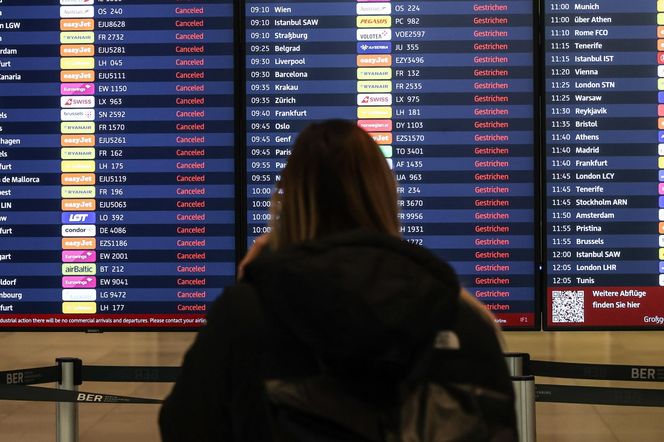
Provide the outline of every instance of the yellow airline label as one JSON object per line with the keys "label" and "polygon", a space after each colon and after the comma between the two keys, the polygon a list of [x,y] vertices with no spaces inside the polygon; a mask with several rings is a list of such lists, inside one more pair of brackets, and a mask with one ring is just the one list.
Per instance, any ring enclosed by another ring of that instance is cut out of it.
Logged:
{"label": "yellow airline label", "polygon": [[392,78],[392,68],[386,67],[380,68],[357,68],[357,79],[362,80],[388,80]]}
{"label": "yellow airline label", "polygon": [[392,81],[358,81],[357,86],[357,91],[364,93],[384,93],[392,92]]}
{"label": "yellow airline label", "polygon": [[65,314],[92,314],[96,313],[96,302],[62,302],[62,312]]}
{"label": "yellow airline label", "polygon": [[60,43],[67,44],[90,44],[95,42],[95,36],[94,32],[90,31],[84,32],[60,32]]}
{"label": "yellow airline label", "polygon": [[61,172],[95,172],[95,161],[61,161]]}
{"label": "yellow airline label", "polygon": [[391,16],[371,16],[367,15],[365,16],[358,16],[356,20],[356,24],[358,28],[388,28],[392,26]]}
{"label": "yellow airline label", "polygon": [[387,119],[392,118],[392,107],[358,107],[357,112],[357,117],[363,119],[380,119],[384,118]]}

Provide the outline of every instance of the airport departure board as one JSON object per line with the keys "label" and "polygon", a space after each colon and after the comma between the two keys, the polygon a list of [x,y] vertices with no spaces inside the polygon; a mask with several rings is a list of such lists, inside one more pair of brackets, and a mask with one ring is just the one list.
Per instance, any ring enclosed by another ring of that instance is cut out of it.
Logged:
{"label": "airport departure board", "polygon": [[548,0],[544,2],[546,134],[545,185],[546,197],[547,295],[546,324],[552,328],[660,328],[664,326],[664,51],[664,2],[637,0],[627,2],[615,0],[578,1]]}
{"label": "airport departure board", "polygon": [[454,266],[466,287],[494,313],[502,326],[530,328],[536,326],[536,236],[534,110],[533,2],[517,0],[475,1],[296,1],[284,2],[247,0],[245,4],[245,58],[247,138],[246,154],[248,242],[268,230],[270,198],[298,132],[311,122],[334,118],[354,120],[378,142],[399,183],[403,236],[409,241],[431,249]]}
{"label": "airport departure board", "polygon": [[235,236],[233,2],[229,1],[87,0],[2,0],[0,10],[0,328],[165,328],[200,327],[209,304],[235,276]]}

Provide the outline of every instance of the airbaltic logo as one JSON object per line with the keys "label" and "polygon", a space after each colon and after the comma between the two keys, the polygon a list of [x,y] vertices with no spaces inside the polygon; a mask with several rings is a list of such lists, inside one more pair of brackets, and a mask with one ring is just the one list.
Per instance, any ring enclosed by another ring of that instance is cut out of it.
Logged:
{"label": "airbaltic logo", "polygon": [[62,213],[62,224],[92,224],[96,222],[96,214],[93,212],[74,212],[70,213]]}
{"label": "airbaltic logo", "polygon": [[359,94],[357,97],[357,104],[359,105],[370,106],[374,105],[379,106],[392,105],[392,94]]}
{"label": "airbaltic logo", "polygon": [[60,18],[90,18],[94,17],[94,6],[75,6],[71,7],[67,6],[61,6],[60,9]]}
{"label": "airbaltic logo", "polygon": [[358,15],[387,14],[391,14],[391,3],[387,2],[380,2],[378,3],[367,4],[365,3],[358,3],[357,6],[356,11]]}
{"label": "airbaltic logo", "polygon": [[65,96],[61,98],[61,108],[93,108],[95,105],[95,97],[83,97]]}
{"label": "airbaltic logo", "polygon": [[391,41],[392,37],[391,29],[357,29],[357,41]]}

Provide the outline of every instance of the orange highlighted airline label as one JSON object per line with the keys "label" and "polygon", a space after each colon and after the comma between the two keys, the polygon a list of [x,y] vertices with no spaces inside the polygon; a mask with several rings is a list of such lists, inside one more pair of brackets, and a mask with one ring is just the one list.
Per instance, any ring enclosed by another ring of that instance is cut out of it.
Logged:
{"label": "orange highlighted airline label", "polygon": [[95,135],[61,135],[61,147],[91,147],[95,146],[96,140]]}
{"label": "orange highlighted airline label", "polygon": [[81,45],[60,45],[60,55],[64,57],[92,56],[95,55],[95,45],[89,44],[85,44]]}
{"label": "orange highlighted airline label", "polygon": [[658,127],[660,130],[664,129],[664,118],[660,118],[662,117],[658,118]]}
{"label": "orange highlighted airline label", "polygon": [[94,185],[96,182],[96,175],[91,173],[84,173],[80,174],[72,173],[62,173],[61,176],[61,185]]}
{"label": "orange highlighted airline label", "polygon": [[393,137],[392,133],[386,132],[388,133],[371,133],[369,134],[374,140],[377,144],[392,144],[393,138]]}
{"label": "orange highlighted airline label", "polygon": [[66,70],[61,72],[61,82],[95,82],[95,70]]}
{"label": "orange highlighted airline label", "polygon": [[357,62],[357,67],[373,66],[388,67],[392,65],[392,55],[386,54],[372,54],[370,55],[357,55],[356,63]]}
{"label": "orange highlighted airline label", "polygon": [[660,222],[659,225],[659,232],[660,234],[664,234],[664,222]]}
{"label": "orange highlighted airline label", "polygon": [[65,31],[90,31],[95,29],[95,23],[93,19],[60,19],[60,30]]}
{"label": "orange highlighted airline label", "polygon": [[62,250],[91,250],[96,248],[96,238],[62,238]]}
{"label": "orange highlighted airline label", "polygon": [[92,211],[96,210],[96,199],[63,199],[61,202],[61,207],[62,211]]}
{"label": "orange highlighted airline label", "polygon": [[393,129],[393,125],[392,120],[367,120],[358,120],[358,126],[368,132],[391,132]]}

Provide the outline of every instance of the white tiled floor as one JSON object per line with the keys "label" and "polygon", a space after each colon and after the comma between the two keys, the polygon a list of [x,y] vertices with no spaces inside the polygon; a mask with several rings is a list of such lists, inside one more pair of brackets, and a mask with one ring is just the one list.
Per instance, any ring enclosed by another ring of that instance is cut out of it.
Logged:
{"label": "white tiled floor", "polygon": [[[86,364],[109,365],[177,365],[194,335],[190,333],[111,333],[103,334],[61,333],[0,333],[0,371],[5,370],[49,365],[59,356],[80,357]],[[538,442],[664,442],[664,409],[541,403],[537,407]],[[560,333],[543,332],[539,333],[508,333],[507,338],[509,350],[530,353],[533,359],[604,363],[657,365],[664,366],[664,335],[656,332],[611,332],[574,332]],[[82,405],[80,411],[81,442],[146,442],[159,440],[156,423],[157,405]],[[0,401],[0,442],[45,442],[54,440],[54,404]],[[141,384],[85,383],[81,390],[158,398],[165,397],[171,386],[166,384]],[[537,382],[548,383],[558,382],[573,384],[626,386],[642,388],[664,388],[661,384],[636,385],[627,383],[556,380],[541,378]]]}

